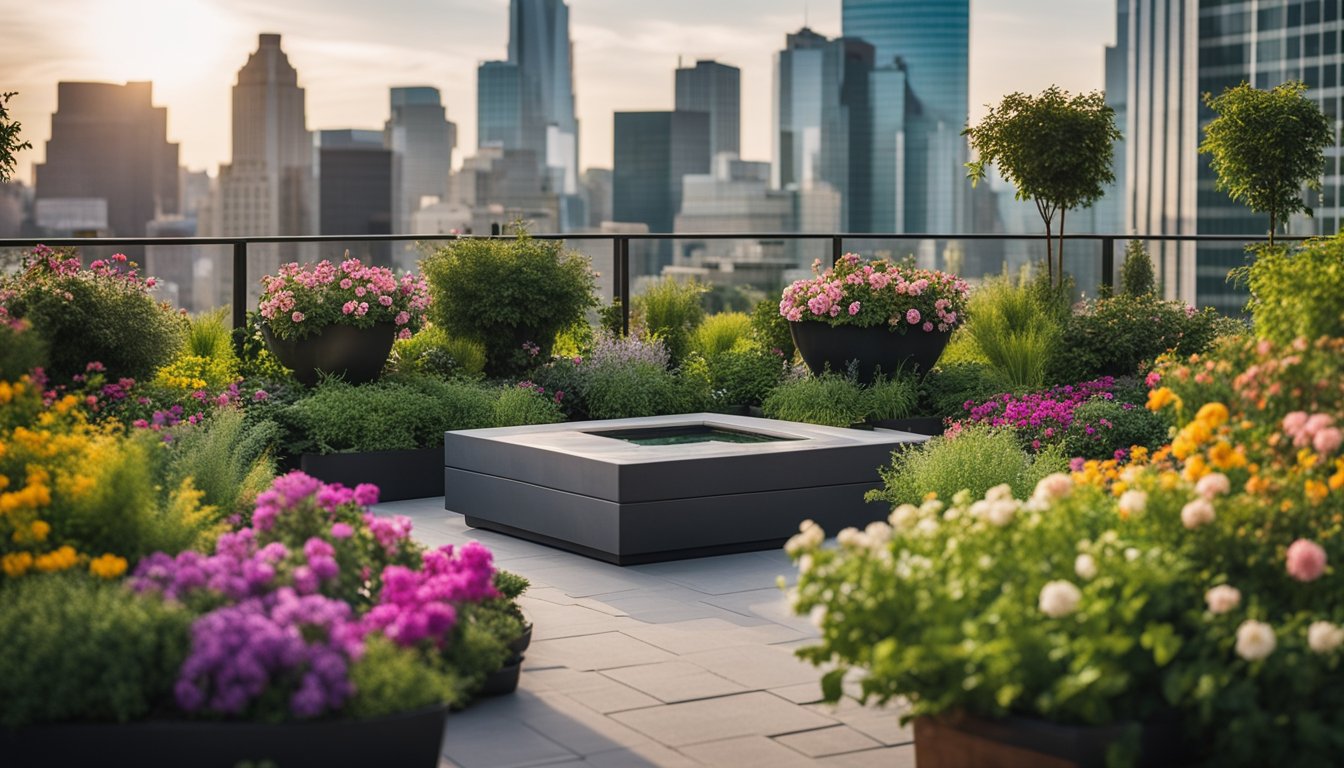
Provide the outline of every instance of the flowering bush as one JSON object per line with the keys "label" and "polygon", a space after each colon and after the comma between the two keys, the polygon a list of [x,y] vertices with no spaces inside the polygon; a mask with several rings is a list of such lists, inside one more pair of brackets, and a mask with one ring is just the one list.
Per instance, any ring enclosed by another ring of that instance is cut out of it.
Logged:
{"label": "flowering bush", "polygon": [[[1077,460],[1074,472],[1047,475],[1024,500],[1002,485],[975,499],[968,493],[895,507],[887,521],[839,532],[836,548],[823,546],[824,533],[809,523],[786,547],[801,568],[794,605],[819,623],[822,640],[799,653],[814,662],[835,664],[822,683],[828,699],[842,695],[841,681],[851,668],[862,669],[861,697],[907,697],[913,717],[957,710],[985,716],[1018,715],[1089,724],[1177,719],[1197,756],[1216,765],[1329,764],[1344,747],[1344,690],[1335,684],[1344,655],[1344,595],[1336,565],[1344,554],[1344,465],[1336,378],[1273,405],[1256,397],[1192,406],[1166,386],[1152,390],[1149,408],[1172,416],[1177,430],[1170,446],[1131,457],[1129,465]],[[1263,416],[1287,409],[1277,420]]]}
{"label": "flowering bush", "polygon": [[378,323],[393,323],[398,329],[398,338],[409,338],[421,325],[430,302],[428,286],[423,278],[407,274],[398,279],[388,268],[363,265],[358,259],[347,258],[337,266],[326,260],[307,266],[291,263],[282,266],[276,276],[263,276],[264,293],[259,305],[260,312],[275,336],[280,339],[303,338],[318,333],[327,326],[342,324],[362,328],[371,327]]}
{"label": "flowering bush", "polygon": [[779,306],[779,314],[790,321],[817,320],[836,325],[854,325],[862,327],[886,326],[903,334],[910,330],[945,333],[955,329],[964,319],[965,307],[969,290],[966,282],[951,274],[902,266],[883,260],[864,262],[858,254],[845,254],[833,267],[820,271],[820,260],[813,263],[814,279],[797,281],[785,288]]}
{"label": "flowering bush", "polygon": [[25,261],[23,271],[0,279],[0,307],[6,308],[1,317],[26,319],[47,348],[50,376],[60,380],[83,372],[86,364],[96,360],[105,365],[111,377],[145,377],[173,356],[185,338],[186,320],[166,303],[157,303],[150,294],[156,283],[155,278],[141,278],[136,264],[122,254],[91,262],[86,269],[74,254],[39,245]]}

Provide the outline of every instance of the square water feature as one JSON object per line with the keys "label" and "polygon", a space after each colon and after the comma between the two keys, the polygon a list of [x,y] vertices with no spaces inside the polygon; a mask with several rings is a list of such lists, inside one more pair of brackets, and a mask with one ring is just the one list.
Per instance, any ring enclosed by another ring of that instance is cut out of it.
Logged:
{"label": "square water feature", "polygon": [[926,440],[926,436],[887,430],[855,430],[741,416],[702,413],[684,415],[456,431],[445,433],[445,508],[463,514],[469,526],[502,532],[622,565],[779,547],[809,517],[831,532],[850,525],[861,527],[888,514],[885,504],[864,502],[865,491],[881,486],[877,469],[889,463],[892,452]]}

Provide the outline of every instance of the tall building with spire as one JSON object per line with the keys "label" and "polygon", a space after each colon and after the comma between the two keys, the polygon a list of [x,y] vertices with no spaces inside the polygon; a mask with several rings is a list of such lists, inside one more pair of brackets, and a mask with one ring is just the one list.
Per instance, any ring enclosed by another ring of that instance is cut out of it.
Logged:
{"label": "tall building with spire", "polygon": [[[299,86],[297,73],[280,46],[279,34],[260,34],[258,48],[239,71],[232,93],[232,162],[220,167],[218,203],[210,233],[222,236],[271,236],[315,234],[317,230],[317,187],[313,164],[313,139],[306,126],[304,89]],[[260,275],[274,272],[282,259],[296,259],[302,250],[291,246],[257,245],[249,246],[249,290],[253,296],[257,295]]]}
{"label": "tall building with spire", "polygon": [[579,190],[578,123],[576,118],[568,8],[564,0],[511,0],[509,10],[509,41],[507,62],[485,61],[478,70],[478,134],[481,146],[497,141],[505,149],[519,149],[533,152],[553,194],[564,196],[575,196]]}

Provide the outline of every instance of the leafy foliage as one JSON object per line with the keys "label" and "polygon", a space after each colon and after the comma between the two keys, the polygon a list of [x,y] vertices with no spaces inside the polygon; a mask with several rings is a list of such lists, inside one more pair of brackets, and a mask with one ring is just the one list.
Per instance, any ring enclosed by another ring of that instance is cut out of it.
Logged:
{"label": "leafy foliage", "polygon": [[1154,450],[1167,443],[1168,425],[1164,419],[1139,404],[1114,400],[1094,399],[1079,406],[1073,413],[1073,421],[1063,436],[1062,450],[1066,456],[1101,460],[1114,458],[1118,451],[1128,452],[1135,445]]}
{"label": "leafy foliage", "polygon": [[793,359],[795,348],[789,323],[779,312],[779,302],[772,299],[764,299],[754,305],[751,315],[752,332],[757,341],[767,350],[779,350],[785,360]]}
{"label": "leafy foliage", "polygon": [[968,312],[970,319],[964,331],[976,345],[981,355],[1001,374],[1010,387],[1038,387],[1044,384],[1047,364],[1057,350],[1062,329],[1053,314],[1030,286],[1015,284],[1004,277],[988,281],[972,294]]}
{"label": "leafy foliage", "polygon": [[759,406],[765,398],[782,380],[784,373],[783,360],[774,352],[765,350],[753,341],[741,339],[730,348],[706,359],[709,378],[714,398],[720,404],[730,406],[736,405]]}
{"label": "leafy foliage", "polygon": [[1270,214],[1270,244],[1280,224],[1286,226],[1289,215],[1296,212],[1313,213],[1300,194],[1303,186],[1320,191],[1324,159],[1323,150],[1332,144],[1334,137],[1330,122],[1317,104],[1303,94],[1308,89],[1303,82],[1288,82],[1269,90],[1257,89],[1244,82],[1216,97],[1205,93],[1204,102],[1217,116],[1205,126],[1205,137],[1199,148],[1199,153],[1211,155],[1211,166],[1217,175],[1216,189],[1227,192],[1232,200],[1246,204],[1252,211]]}
{"label": "leafy foliage", "polygon": [[1344,239],[1337,235],[1333,237],[1313,239],[1292,250],[1276,247],[1258,248],[1253,264],[1237,273],[1247,277],[1252,296],[1249,304],[1257,335],[1279,343],[1287,343],[1298,337],[1309,339],[1344,336]]}
{"label": "leafy foliage", "polygon": [[277,413],[276,417],[297,433],[291,439],[290,451],[326,453],[357,451],[403,450],[440,446],[444,431],[494,426],[495,393],[481,385],[458,381],[450,382],[428,377],[409,377],[355,386],[336,381],[324,382],[308,397]]}
{"label": "leafy foliage", "polygon": [[451,667],[439,664],[426,664],[417,650],[399,647],[381,635],[372,635],[365,643],[364,654],[351,666],[350,675],[355,693],[344,712],[353,718],[371,718],[439,705],[461,703],[463,683]]}
{"label": "leafy foliage", "polygon": [[19,121],[9,119],[7,103],[11,97],[16,96],[17,92],[5,92],[0,94],[0,183],[8,182],[15,168],[15,155],[24,150],[32,149],[32,143],[19,140],[22,125]]}
{"label": "leafy foliage", "polygon": [[420,264],[430,284],[433,301],[429,310],[432,321],[451,335],[475,340],[486,348],[486,373],[492,376],[509,375],[530,367],[531,361],[517,356],[525,343],[536,344],[543,359],[548,357],[557,333],[581,319],[588,308],[595,305],[595,278],[584,255],[564,249],[563,241],[533,239],[524,233],[511,240],[472,238],[455,240],[427,258]]}
{"label": "leafy foliage", "polygon": [[[975,126],[964,130],[979,158],[967,164],[973,184],[983,179],[989,165],[994,164],[1015,187],[1017,200],[1033,200],[1046,227],[1048,275],[1056,272],[1051,251],[1057,243],[1059,281],[1063,278],[1063,237],[1065,213],[1072,208],[1089,206],[1104,194],[1104,185],[1115,180],[1111,167],[1114,142],[1122,136],[1114,124],[1114,110],[1106,104],[1100,91],[1073,96],[1053,85],[1037,96],[1014,93],[1007,96]],[[1056,213],[1059,217],[1058,235],[1051,229]]]}
{"label": "leafy foliage", "polygon": [[1121,268],[1121,292],[1126,295],[1137,296],[1155,294],[1155,280],[1153,263],[1142,242],[1135,240],[1130,240],[1126,246],[1125,259]]}
{"label": "leafy foliage", "polygon": [[504,427],[563,422],[566,416],[554,396],[548,397],[530,386],[506,386],[501,389],[494,404],[494,426]]}
{"label": "leafy foliage", "polygon": [[751,319],[747,314],[740,312],[728,312],[708,316],[696,330],[692,340],[692,349],[707,359],[729,350],[741,339],[747,338],[751,332]]}
{"label": "leafy foliage", "polygon": [[986,363],[972,362],[960,362],[949,364],[941,364],[933,369],[920,383],[921,406],[920,411],[926,415],[945,418],[963,416],[968,404],[985,400],[996,394],[1010,391],[1011,387],[999,369]]}
{"label": "leafy foliage", "polygon": [[634,315],[632,322],[651,338],[660,340],[668,351],[670,365],[680,365],[692,349],[694,336],[705,317],[701,297],[708,287],[695,282],[680,282],[668,276],[654,283],[633,299],[632,308]]}
{"label": "leafy foliage", "polygon": [[0,664],[0,697],[6,704],[0,711],[0,725],[11,727],[66,720],[123,722],[147,716],[168,704],[178,669],[187,653],[191,615],[179,605],[135,595],[120,584],[101,583],[84,573],[37,575],[20,579],[0,580]]}
{"label": "leafy foliage", "polygon": [[898,419],[909,416],[918,401],[918,386],[914,379],[906,377],[888,379],[880,378],[867,387],[848,377],[829,372],[820,376],[810,376],[783,383],[771,392],[762,403],[763,414],[770,418],[840,427],[846,427],[868,420]]}
{"label": "leafy foliage", "polygon": [[46,365],[46,347],[42,338],[31,330],[31,325],[25,321],[11,321],[6,319],[3,306],[0,306],[0,381],[17,381],[21,376],[31,373],[35,368]]}
{"label": "leafy foliage", "polygon": [[173,439],[167,446],[167,468],[171,483],[177,485],[190,478],[193,485],[202,495],[202,502],[219,510],[217,517],[221,519],[231,513],[245,511],[274,478],[276,469],[271,447],[281,438],[281,430],[276,423],[266,420],[249,423],[241,409],[220,409],[204,422],[196,425],[186,425],[173,431]]}
{"label": "leafy foliage", "polygon": [[391,370],[407,374],[429,374],[442,377],[461,376],[473,377],[482,373],[486,363],[485,348],[478,342],[467,339],[450,337],[443,329],[435,325],[428,324],[410,338],[396,341],[389,359]]}

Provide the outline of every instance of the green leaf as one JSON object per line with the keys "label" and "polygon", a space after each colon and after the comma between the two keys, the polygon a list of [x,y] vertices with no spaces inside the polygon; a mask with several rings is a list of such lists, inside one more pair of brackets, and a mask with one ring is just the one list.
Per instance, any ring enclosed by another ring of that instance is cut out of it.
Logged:
{"label": "green leaf", "polygon": [[833,702],[837,701],[841,698],[843,691],[842,685],[844,677],[847,672],[847,668],[840,667],[827,673],[822,677],[821,684],[824,699],[829,702]]}
{"label": "green leaf", "polygon": [[1183,642],[1177,634],[1171,624],[1164,623],[1160,624],[1150,623],[1146,628],[1140,639],[1143,647],[1152,651],[1155,663],[1160,667],[1166,666],[1175,657]]}

